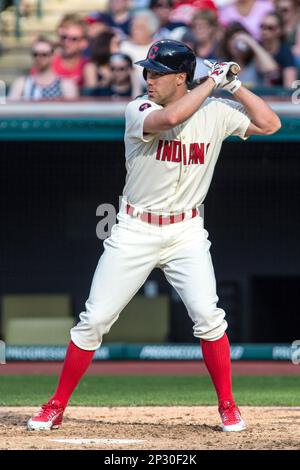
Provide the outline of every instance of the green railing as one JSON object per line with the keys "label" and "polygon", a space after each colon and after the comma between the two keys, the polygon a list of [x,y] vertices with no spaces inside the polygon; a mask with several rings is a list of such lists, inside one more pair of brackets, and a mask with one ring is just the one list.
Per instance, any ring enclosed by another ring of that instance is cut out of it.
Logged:
{"label": "green railing", "polygon": [[[174,360],[178,361],[185,360],[202,360],[202,354],[201,349],[198,344],[134,344],[112,343],[103,345],[95,354],[95,360],[159,360]],[[232,360],[257,360],[280,361],[292,361],[294,357],[299,359],[296,348],[289,344],[241,344],[231,344],[231,356]],[[65,358],[66,348],[59,346],[20,346],[6,345],[6,361],[61,361]]]}
{"label": "green railing", "polygon": [[[87,117],[42,118],[40,117],[34,118],[29,116],[10,117],[0,118],[0,141],[11,141],[15,140],[24,141],[43,141],[47,140],[64,141],[119,141],[124,139],[124,118],[117,117],[111,118]],[[300,141],[300,119],[292,117],[282,117],[282,128],[276,134],[269,136],[252,136],[250,141],[296,141]],[[239,139],[235,137],[228,140],[238,141]]]}

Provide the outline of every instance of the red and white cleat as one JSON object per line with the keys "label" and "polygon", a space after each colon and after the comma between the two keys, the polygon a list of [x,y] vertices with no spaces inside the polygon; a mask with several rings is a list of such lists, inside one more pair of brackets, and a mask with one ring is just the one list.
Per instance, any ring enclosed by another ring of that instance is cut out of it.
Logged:
{"label": "red and white cleat", "polygon": [[219,405],[219,411],[222,421],[222,430],[228,432],[232,431],[234,432],[238,432],[247,428],[246,424],[242,418],[239,409],[234,402],[230,401],[222,401]]}
{"label": "red and white cleat", "polygon": [[27,425],[27,430],[46,430],[55,429],[59,428],[62,422],[63,417],[64,409],[59,401],[55,400],[52,400],[42,406],[38,413],[28,420]]}

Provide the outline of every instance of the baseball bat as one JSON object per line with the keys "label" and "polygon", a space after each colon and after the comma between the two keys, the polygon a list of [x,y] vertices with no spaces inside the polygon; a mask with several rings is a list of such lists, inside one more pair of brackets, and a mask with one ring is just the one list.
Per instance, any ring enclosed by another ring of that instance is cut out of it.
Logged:
{"label": "baseball bat", "polygon": [[240,70],[240,66],[237,64],[232,64],[230,67],[229,71],[232,75],[236,75],[238,74]]}

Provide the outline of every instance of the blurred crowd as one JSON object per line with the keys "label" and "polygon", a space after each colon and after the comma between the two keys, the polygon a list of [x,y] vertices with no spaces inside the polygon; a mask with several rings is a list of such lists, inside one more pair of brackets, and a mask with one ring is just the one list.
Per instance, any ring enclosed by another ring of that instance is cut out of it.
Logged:
{"label": "blurred crowd", "polygon": [[150,45],[156,40],[170,38],[182,41],[191,46],[197,56],[196,79],[207,75],[207,68],[203,63],[204,58],[213,61],[233,60],[241,65],[240,79],[248,87],[280,86],[290,88],[299,75],[300,65],[300,0],[235,0],[231,3],[221,0],[217,3],[212,0],[109,0],[109,10],[91,12],[87,17],[81,18],[74,12],[63,17],[57,26],[55,42],[44,36],[35,37],[31,48],[32,66],[27,76],[18,77],[11,86],[9,93],[10,99],[74,99],[80,96],[119,97],[134,97],[146,90],[141,67],[133,65],[136,61],[145,58]]}

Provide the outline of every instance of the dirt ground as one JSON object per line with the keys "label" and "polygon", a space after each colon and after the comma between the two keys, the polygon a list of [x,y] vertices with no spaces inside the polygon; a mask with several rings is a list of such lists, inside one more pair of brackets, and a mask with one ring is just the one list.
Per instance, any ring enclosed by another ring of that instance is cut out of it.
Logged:
{"label": "dirt ground", "polygon": [[[65,414],[64,424],[60,429],[47,432],[27,431],[25,425],[27,420],[37,408],[21,407],[0,407],[0,449],[103,449],[107,450],[142,449],[150,450],[221,449],[300,449],[300,407],[242,407],[242,414],[248,425],[248,429],[239,433],[225,433],[221,432],[219,416],[215,407],[116,407],[112,408],[102,407],[97,408],[87,407],[70,407]],[[74,439],[71,443],[65,442],[56,442],[56,440]],[[85,438],[89,441],[80,441]]]}

